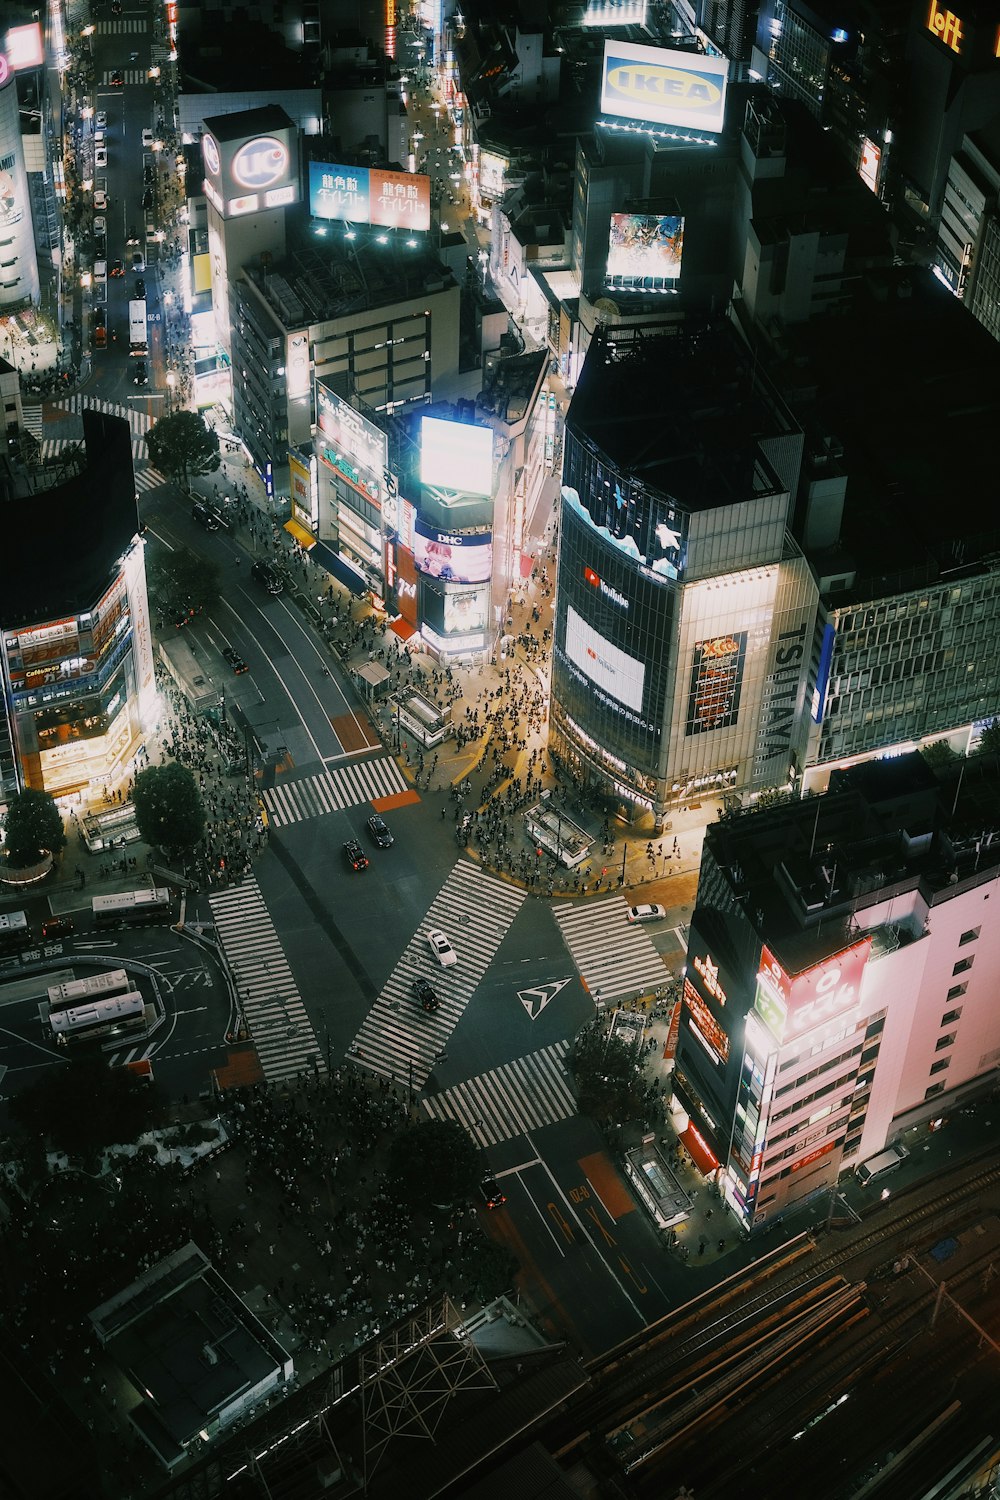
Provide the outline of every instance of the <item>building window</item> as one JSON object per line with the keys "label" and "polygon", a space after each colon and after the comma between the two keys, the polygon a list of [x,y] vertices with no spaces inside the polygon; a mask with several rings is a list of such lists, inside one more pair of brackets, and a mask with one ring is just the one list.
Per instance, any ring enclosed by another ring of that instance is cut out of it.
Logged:
{"label": "building window", "polygon": [[950,1066],[950,1058],[945,1058],[934,1063],[930,1069],[930,1075],[934,1075],[942,1072]]}
{"label": "building window", "polygon": [[973,965],[974,960],[973,956],[957,961],[953,968],[953,976],[969,971]]}
{"label": "building window", "polygon": [[938,1039],[935,1046],[935,1051],[939,1052],[953,1045],[956,1037],[956,1033],[952,1032]]}
{"label": "building window", "polygon": [[942,1082],[931,1085],[925,1092],[924,1099],[927,1101],[944,1092],[946,1085]]}
{"label": "building window", "polygon": [[967,989],[967,981],[949,988],[946,998],[949,1002],[965,994]]}
{"label": "building window", "polygon": [[977,927],[966,931],[961,935],[959,942],[960,947],[976,940],[980,934],[981,928]]}
{"label": "building window", "polygon": [[957,1023],[960,1019],[962,1012],[962,1008],[957,1008],[949,1011],[942,1016],[940,1024],[942,1026]]}

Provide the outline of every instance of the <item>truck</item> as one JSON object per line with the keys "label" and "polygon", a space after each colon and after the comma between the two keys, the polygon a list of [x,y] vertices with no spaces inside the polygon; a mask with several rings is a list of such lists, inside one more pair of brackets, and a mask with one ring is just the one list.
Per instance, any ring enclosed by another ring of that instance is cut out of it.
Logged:
{"label": "truck", "polygon": [[130,354],[136,356],[142,356],[148,354],[147,333],[147,316],[146,303],[144,299],[135,299],[129,301],[129,332]]}

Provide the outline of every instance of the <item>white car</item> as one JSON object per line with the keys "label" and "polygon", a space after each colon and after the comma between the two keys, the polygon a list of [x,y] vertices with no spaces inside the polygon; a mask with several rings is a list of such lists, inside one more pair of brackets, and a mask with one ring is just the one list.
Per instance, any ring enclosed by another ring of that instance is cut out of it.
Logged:
{"label": "white car", "polygon": [[94,190],[94,205],[96,209],[106,210],[108,206],[108,196],[105,189],[98,188]]}
{"label": "white car", "polygon": [[457,962],[457,955],[445,934],[439,928],[428,931],[427,940],[432,953],[442,967],[454,966]]}
{"label": "white car", "polygon": [[154,134],[151,128],[144,128],[142,131],[142,145],[144,149],[152,149],[154,145]]}
{"label": "white car", "polygon": [[95,149],[94,157],[95,169],[106,168],[108,160],[107,150],[105,146],[97,146]]}
{"label": "white car", "polygon": [[666,917],[666,910],[662,905],[654,903],[647,903],[630,907],[627,912],[627,919],[629,923],[642,923],[656,921]]}
{"label": "white car", "polygon": [[95,235],[102,236],[106,235],[106,219],[99,215],[94,217],[93,226]]}
{"label": "white car", "polygon": [[105,111],[98,111],[95,116],[95,130],[104,130],[107,126],[107,116]]}

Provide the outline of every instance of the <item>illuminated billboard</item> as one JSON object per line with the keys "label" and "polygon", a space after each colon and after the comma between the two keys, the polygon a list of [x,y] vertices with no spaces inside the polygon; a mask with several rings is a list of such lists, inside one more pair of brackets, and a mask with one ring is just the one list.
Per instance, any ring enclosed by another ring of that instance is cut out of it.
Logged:
{"label": "illuminated billboard", "polygon": [[430,178],[425,175],[396,172],[380,168],[353,167],[311,161],[309,165],[309,193],[310,213],[315,218],[382,227],[402,228],[413,232],[429,230],[430,225]]}
{"label": "illuminated billboard", "polygon": [[443,622],[445,635],[453,636],[485,631],[488,619],[489,603],[489,589],[481,587],[451,591],[443,599]]}
{"label": "illuminated billboard", "polygon": [[321,382],[317,382],[316,390],[317,434],[316,454],[326,466],[336,472],[369,501],[378,504],[381,500],[387,463],[387,437],[378,427]]}
{"label": "illuminated billboard", "polygon": [[602,83],[601,108],[607,114],[646,123],[687,127],[697,131],[719,133],[723,128],[729,62],[723,57],[713,57],[607,39],[605,43]]}
{"label": "illuminated billboard", "polygon": [[492,573],[492,531],[472,534],[446,532],[430,527],[418,517],[414,529],[414,550],[416,565],[421,572],[436,578],[465,583],[488,583]]}
{"label": "illuminated billboard", "polygon": [[870,936],[818,964],[791,977],[767,946],[763,945],[754,1009],[779,1043],[788,1042],[823,1023],[840,1017],[855,1006],[859,998],[863,973],[873,941]]}
{"label": "illuminated billboard", "polygon": [[731,726],[738,720],[748,632],[742,631],[697,642],[694,649],[685,734],[689,736]]}
{"label": "illuminated billboard", "polygon": [[493,486],[493,431],[488,427],[424,416],[421,425],[421,453],[420,476],[422,484],[484,496],[491,495]]}
{"label": "illuminated billboard", "polygon": [[[279,107],[267,111],[274,127],[266,131],[229,139],[227,133],[239,116],[206,118],[201,144],[205,170],[205,196],[223,218],[234,218],[296,203],[299,197],[297,132],[293,123]],[[261,111],[245,112],[259,116]]]}
{"label": "illuminated billboard", "polygon": [[609,286],[624,287],[640,284],[647,285],[676,281],[680,278],[684,228],[684,217],[673,215],[645,215],[619,213],[611,215],[606,281]]}
{"label": "illuminated billboard", "polygon": [[567,610],[565,650],[569,659],[589,679],[618,701],[638,712],[642,708],[645,673],[644,664],[607,640],[582,619],[571,605]]}
{"label": "illuminated billboard", "polygon": [[11,69],[15,71],[43,66],[45,56],[40,24],[36,21],[28,24],[12,27],[6,32],[5,43],[6,57]]}
{"label": "illuminated billboard", "polygon": [[862,145],[859,173],[862,180],[873,193],[877,193],[881,155],[881,151],[879,147],[866,137]]}
{"label": "illuminated billboard", "polygon": [[728,1035],[716,1020],[689,980],[685,977],[683,993],[683,1003],[684,1015],[695,1034],[715,1063],[723,1065],[728,1061],[730,1045]]}

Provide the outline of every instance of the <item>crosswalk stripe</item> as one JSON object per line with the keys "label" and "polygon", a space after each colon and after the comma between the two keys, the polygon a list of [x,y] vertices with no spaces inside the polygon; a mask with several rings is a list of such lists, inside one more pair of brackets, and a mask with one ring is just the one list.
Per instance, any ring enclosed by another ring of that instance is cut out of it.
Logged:
{"label": "crosswalk stripe", "polygon": [[392,757],[382,756],[374,759],[328,769],[294,782],[283,782],[263,791],[265,805],[275,827],[279,828],[310,818],[353,807],[407,790],[407,781]]}
{"label": "crosswalk stripe", "polygon": [[151,491],[167,484],[168,480],[154,468],[150,466],[134,469],[134,477],[137,490],[142,491]]}
{"label": "crosswalk stripe", "polygon": [[43,410],[41,405],[22,405],[23,423],[26,430],[30,432],[41,442],[43,427]]}
{"label": "crosswalk stripe", "polygon": [[238,886],[208,896],[218,939],[233,977],[244,1015],[265,1078],[270,1082],[295,1076],[307,1069],[326,1071],[317,1040],[256,879],[249,877]]}
{"label": "crosswalk stripe", "polygon": [[481,1147],[488,1148],[528,1131],[576,1115],[577,1108],[564,1060],[570,1044],[564,1040],[488,1071],[423,1100],[423,1108],[432,1119],[458,1121]]}
{"label": "crosswalk stripe", "polygon": [[[348,1053],[354,1061],[378,1073],[422,1087],[524,901],[525,893],[483,872],[478,865],[463,861],[453,868],[358,1031]],[[437,966],[428,948],[426,933],[437,926],[445,930],[458,956],[458,964],[446,969]],[[417,974],[429,979],[438,995],[439,1008],[431,1014],[418,1009],[411,987]]]}
{"label": "crosswalk stripe", "polygon": [[553,907],[552,912],[574,963],[593,997],[607,1003],[658,988],[667,982],[668,971],[648,935],[641,927],[628,924],[626,917],[628,904],[622,896],[616,894],[593,902],[561,904]]}
{"label": "crosswalk stripe", "polygon": [[55,408],[80,415],[88,409],[126,418],[135,436],[144,437],[153,424],[153,420],[144,412],[130,406],[100,398],[91,397],[83,393],[75,393],[74,395],[52,403]]}
{"label": "crosswalk stripe", "polygon": [[[57,457],[65,451],[73,449],[83,449],[83,436],[76,438],[45,438],[40,441],[40,456],[43,461]],[[133,463],[142,462],[146,457],[146,446],[144,438],[133,437],[132,442]]]}
{"label": "crosswalk stripe", "polygon": [[95,30],[98,35],[133,34],[147,32],[148,26],[146,18],[123,17],[118,19],[106,20],[95,23]]}
{"label": "crosswalk stripe", "polygon": [[[121,71],[125,85],[133,85],[146,84],[150,82],[147,71],[143,69],[131,68]],[[106,70],[102,75],[102,88],[117,87],[111,84],[112,70]]]}

